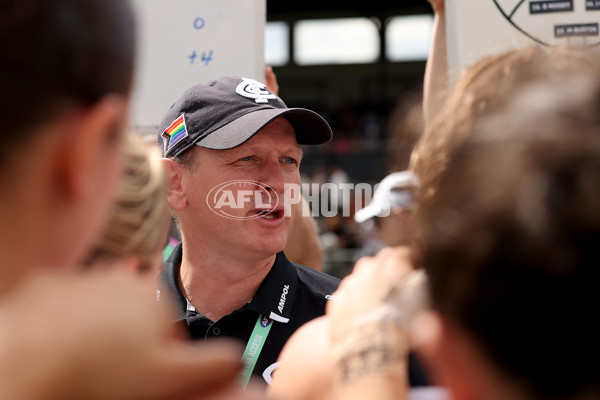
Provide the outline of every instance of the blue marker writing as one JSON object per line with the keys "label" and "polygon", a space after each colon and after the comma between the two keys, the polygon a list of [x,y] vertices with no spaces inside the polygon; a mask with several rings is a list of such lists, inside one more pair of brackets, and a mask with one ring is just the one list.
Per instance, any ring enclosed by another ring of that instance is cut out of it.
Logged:
{"label": "blue marker writing", "polygon": [[194,20],[194,28],[197,30],[199,30],[203,28],[205,24],[204,18],[198,17]]}

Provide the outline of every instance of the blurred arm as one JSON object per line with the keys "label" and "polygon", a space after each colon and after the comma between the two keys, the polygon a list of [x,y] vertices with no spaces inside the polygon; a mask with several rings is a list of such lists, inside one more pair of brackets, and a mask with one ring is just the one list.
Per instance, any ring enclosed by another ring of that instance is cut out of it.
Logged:
{"label": "blurred arm", "polygon": [[385,248],[374,257],[365,257],[359,260],[350,275],[343,279],[339,287],[327,304],[327,315],[330,320],[330,353],[334,367],[334,377],[337,399],[351,400],[355,399],[386,400],[406,399],[408,395],[408,355],[409,351],[408,324],[419,307],[411,290],[405,290],[412,287],[410,278],[414,276],[409,250],[405,248]]}
{"label": "blurred arm", "polygon": [[152,280],[146,281],[121,271],[98,271],[80,276],[62,276],[58,273],[36,276],[4,300],[0,306],[0,398],[4,400],[43,399],[130,400],[205,399],[234,388],[240,367],[241,351],[237,343],[222,341],[210,343],[196,343],[176,341],[165,310],[160,309]]}
{"label": "blurred arm", "polygon": [[291,261],[314,269],[320,271],[323,269],[323,252],[320,244],[319,237],[318,228],[307,201],[302,196],[302,201],[294,209],[294,214],[292,218],[292,223],[287,242],[284,252],[287,258]]}
{"label": "blurred arm", "polygon": [[447,47],[445,12],[445,7],[444,0],[429,0],[435,12],[431,49],[426,65],[424,84],[423,106],[424,110],[425,128],[429,127],[442,108],[447,98],[449,89],[448,74]]}

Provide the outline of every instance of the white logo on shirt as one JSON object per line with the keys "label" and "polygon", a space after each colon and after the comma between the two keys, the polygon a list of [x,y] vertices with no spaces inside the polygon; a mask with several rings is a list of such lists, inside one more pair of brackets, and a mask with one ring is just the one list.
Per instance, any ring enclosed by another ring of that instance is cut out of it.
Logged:
{"label": "white logo on shirt", "polygon": [[283,313],[283,309],[285,305],[286,300],[286,296],[288,293],[289,289],[289,285],[284,285],[283,290],[279,303],[278,309],[280,313]]}
{"label": "white logo on shirt", "polygon": [[265,369],[262,375],[265,381],[270,385],[272,382],[272,375],[276,368],[279,366],[280,362],[277,362],[270,365],[270,366]]}

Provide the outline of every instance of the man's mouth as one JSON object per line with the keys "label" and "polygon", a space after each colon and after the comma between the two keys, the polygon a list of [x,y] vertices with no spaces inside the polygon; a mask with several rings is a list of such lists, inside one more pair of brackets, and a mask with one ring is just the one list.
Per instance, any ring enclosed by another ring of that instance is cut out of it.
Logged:
{"label": "man's mouth", "polygon": [[261,218],[265,219],[274,220],[279,218],[283,216],[283,210],[279,210],[275,209],[274,210],[268,209],[270,210],[264,209],[257,209],[252,211],[252,212],[256,214]]}

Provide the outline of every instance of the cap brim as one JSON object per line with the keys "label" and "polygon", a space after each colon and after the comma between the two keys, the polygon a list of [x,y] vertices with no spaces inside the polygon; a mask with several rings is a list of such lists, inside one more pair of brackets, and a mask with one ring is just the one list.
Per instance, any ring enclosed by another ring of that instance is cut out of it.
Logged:
{"label": "cap brim", "polygon": [[275,119],[280,117],[284,117],[290,122],[294,129],[298,144],[313,145],[323,144],[329,142],[333,136],[331,128],[325,120],[318,114],[310,110],[301,108],[287,108],[283,109],[265,109],[259,110],[246,114],[227,124],[217,129],[204,138],[195,143],[196,145],[210,149],[223,150],[234,148],[244,143],[264,127]]}

